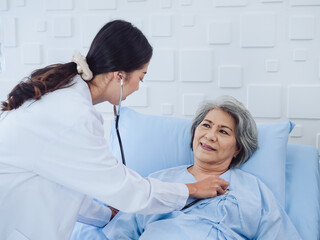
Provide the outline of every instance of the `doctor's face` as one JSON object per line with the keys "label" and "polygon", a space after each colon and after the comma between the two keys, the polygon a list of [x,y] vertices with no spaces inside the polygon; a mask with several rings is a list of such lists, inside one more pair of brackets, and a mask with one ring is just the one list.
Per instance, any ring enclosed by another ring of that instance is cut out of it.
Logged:
{"label": "doctor's face", "polygon": [[193,142],[194,160],[201,164],[220,167],[227,169],[231,162],[233,157],[239,153],[236,140],[235,129],[236,124],[234,118],[229,114],[220,109],[211,109],[206,116],[196,129],[195,132]]}
{"label": "doctor's face", "polygon": [[146,75],[149,64],[149,61],[148,63],[144,65],[141,69],[133,71],[127,74],[124,80],[123,87],[123,95],[122,99],[125,100],[127,96],[128,96],[139,89],[139,83],[143,81],[145,75]]}

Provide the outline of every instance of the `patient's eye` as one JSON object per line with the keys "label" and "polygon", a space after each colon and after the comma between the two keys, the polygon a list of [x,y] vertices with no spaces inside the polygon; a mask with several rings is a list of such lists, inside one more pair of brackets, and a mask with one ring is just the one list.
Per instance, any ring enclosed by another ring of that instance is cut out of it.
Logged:
{"label": "patient's eye", "polygon": [[203,123],[202,126],[204,126],[206,128],[210,128],[210,125],[207,123]]}
{"label": "patient's eye", "polygon": [[226,131],[222,129],[221,128],[219,132],[223,134],[229,135],[230,134]]}

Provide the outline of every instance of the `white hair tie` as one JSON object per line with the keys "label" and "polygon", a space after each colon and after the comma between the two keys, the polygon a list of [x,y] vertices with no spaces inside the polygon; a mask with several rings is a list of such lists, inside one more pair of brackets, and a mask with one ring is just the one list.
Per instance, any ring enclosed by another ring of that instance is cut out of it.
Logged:
{"label": "white hair tie", "polygon": [[93,77],[93,74],[89,67],[87,63],[86,58],[83,57],[80,53],[81,52],[76,52],[73,54],[72,61],[73,62],[77,64],[77,69],[78,75],[79,73],[82,78],[82,79],[86,81],[90,81]]}

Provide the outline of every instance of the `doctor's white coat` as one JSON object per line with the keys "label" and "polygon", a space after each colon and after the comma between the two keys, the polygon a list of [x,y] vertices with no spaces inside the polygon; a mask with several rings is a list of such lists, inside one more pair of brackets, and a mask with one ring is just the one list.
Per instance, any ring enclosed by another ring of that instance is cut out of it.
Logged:
{"label": "doctor's white coat", "polygon": [[[167,212],[183,207],[188,196],[188,191],[185,184],[163,183],[151,178],[145,179],[125,167],[109,153],[104,137],[102,116],[94,109],[88,86],[80,77],[76,76],[72,87],[61,89],[43,96],[39,101],[27,101],[18,109],[3,113],[0,119],[0,240],[60,240],[69,239],[79,212],[85,213],[90,216],[90,205],[91,197],[96,198],[105,203],[126,212],[153,213]],[[101,219],[96,219],[103,221],[109,217],[107,210],[102,208],[98,214]]]}

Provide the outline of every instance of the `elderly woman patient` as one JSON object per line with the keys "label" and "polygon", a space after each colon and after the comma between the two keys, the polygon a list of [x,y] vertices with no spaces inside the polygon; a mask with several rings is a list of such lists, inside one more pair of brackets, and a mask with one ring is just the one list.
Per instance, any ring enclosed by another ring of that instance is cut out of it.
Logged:
{"label": "elderly woman patient", "polygon": [[228,189],[217,189],[217,197],[194,202],[193,199],[189,199],[188,204],[184,209],[165,214],[147,215],[119,213],[103,230],[108,239],[163,239],[167,240],[188,239],[264,239],[268,240],[281,239],[301,239],[294,226],[269,189],[258,178],[236,168],[247,161],[257,148],[257,128],[252,116],[242,104],[233,98],[225,97],[215,102],[208,102],[201,106],[193,121],[191,129],[192,137],[191,144],[194,154],[194,166],[181,166],[160,171],[150,175],[163,181],[187,183],[205,178],[212,175],[218,176],[229,182]]}

